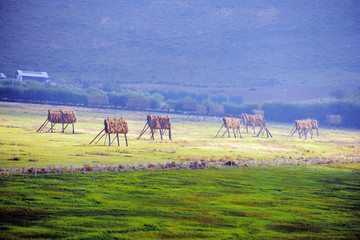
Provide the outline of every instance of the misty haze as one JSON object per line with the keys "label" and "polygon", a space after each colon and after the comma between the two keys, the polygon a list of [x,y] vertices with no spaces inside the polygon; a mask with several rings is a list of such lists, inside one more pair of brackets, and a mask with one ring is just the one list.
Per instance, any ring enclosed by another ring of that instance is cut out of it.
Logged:
{"label": "misty haze", "polygon": [[207,0],[0,0],[0,226],[2,239],[71,239],[359,239],[360,229],[358,212],[360,193],[360,2],[355,0],[321,0],[265,1]]}

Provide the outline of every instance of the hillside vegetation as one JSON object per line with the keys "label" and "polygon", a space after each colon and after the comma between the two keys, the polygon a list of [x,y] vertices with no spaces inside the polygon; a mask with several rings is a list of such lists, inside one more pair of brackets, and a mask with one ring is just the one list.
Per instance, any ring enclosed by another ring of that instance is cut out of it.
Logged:
{"label": "hillside vegetation", "polygon": [[119,1],[115,0],[97,1],[66,1],[60,0],[48,1],[2,0],[0,4],[1,43],[0,70],[11,76],[17,69],[46,71],[55,79],[79,86],[96,86],[103,87],[113,82],[164,84],[192,86],[235,87],[266,87],[280,85],[358,85],[359,77],[359,41],[358,20],[359,4],[355,1],[287,1],[283,2],[263,1],[224,1]]}

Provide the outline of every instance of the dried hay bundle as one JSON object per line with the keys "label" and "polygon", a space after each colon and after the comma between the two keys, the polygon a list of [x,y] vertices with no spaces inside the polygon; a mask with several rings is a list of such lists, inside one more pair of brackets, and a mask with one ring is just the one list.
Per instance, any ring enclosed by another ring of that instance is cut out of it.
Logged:
{"label": "dried hay bundle", "polygon": [[264,117],[264,111],[263,110],[253,109],[252,111],[254,115],[258,115],[262,116],[263,119]]}
{"label": "dried hay bundle", "polygon": [[109,118],[104,120],[105,130],[106,133],[109,134],[127,134],[128,132],[128,126],[126,120],[122,118],[118,119],[109,119]]}
{"label": "dried hay bundle", "polygon": [[201,104],[197,104],[196,106],[196,110],[198,115],[206,115],[206,107],[205,106]]}
{"label": "dried hay bundle", "polygon": [[161,130],[162,129],[171,129],[171,123],[170,118],[166,116],[167,117],[160,117]]}
{"label": "dried hay bundle", "polygon": [[318,124],[317,120],[313,119],[310,119],[312,127],[312,129],[318,129]]}
{"label": "dried hay bundle", "polygon": [[149,107],[149,103],[148,103],[147,99],[143,98],[128,98],[127,103],[127,107],[130,108],[147,108]]}
{"label": "dried hay bundle", "polygon": [[212,115],[219,116],[224,114],[224,109],[222,105],[212,105],[211,107],[211,111]]}
{"label": "dried hay bundle", "polygon": [[48,118],[49,122],[54,123],[63,123],[63,121],[62,114],[60,110],[48,110]]}
{"label": "dried hay bundle", "polygon": [[62,123],[71,124],[76,123],[77,121],[77,117],[75,111],[67,110],[60,110],[60,111],[62,115]]}
{"label": "dried hay bundle", "polygon": [[[293,121],[295,122],[296,129],[302,131],[308,131],[312,129],[313,129],[313,123],[311,119],[306,119],[304,120],[297,120]],[[316,124],[317,126],[317,121]]]}
{"label": "dried hay bundle", "polygon": [[148,115],[147,118],[147,122],[151,129],[171,129],[171,123],[170,118],[166,116],[167,117],[158,116]]}
{"label": "dried hay bundle", "polygon": [[327,115],[326,118],[327,124],[330,125],[341,125],[342,123],[342,116],[340,115]]}
{"label": "dried hay bundle", "polygon": [[265,125],[264,122],[264,118],[260,115],[252,115],[244,113],[240,116],[242,116],[243,121],[246,126],[250,126],[254,127],[258,126],[263,127]]}
{"label": "dried hay bundle", "polygon": [[223,120],[225,127],[231,129],[240,129],[241,126],[239,120],[236,118],[234,118],[224,117]]}
{"label": "dried hay bundle", "polygon": [[91,95],[89,95],[88,98],[88,104],[91,105],[107,105],[109,104],[108,97],[108,96]]}
{"label": "dried hay bundle", "polygon": [[197,103],[195,101],[185,100],[183,103],[183,110],[191,111],[195,111],[197,108]]}

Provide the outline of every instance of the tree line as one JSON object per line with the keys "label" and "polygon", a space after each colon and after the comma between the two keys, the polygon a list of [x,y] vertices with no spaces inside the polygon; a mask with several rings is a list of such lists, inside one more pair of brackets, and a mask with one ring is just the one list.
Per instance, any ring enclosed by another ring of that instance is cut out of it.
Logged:
{"label": "tree line", "polygon": [[295,120],[309,118],[317,119],[320,124],[325,123],[326,115],[341,115],[343,119],[343,127],[360,128],[360,123],[359,119],[360,113],[360,104],[355,102],[343,101],[337,101],[322,103],[305,103],[267,102],[259,104],[243,104],[241,96],[230,98],[223,95],[211,96],[206,93],[195,93],[183,91],[176,92],[172,90],[166,91],[160,91],[142,92],[126,89],[119,92],[104,92],[96,93],[83,90],[61,87],[56,87],[38,83],[16,84],[12,81],[4,82],[0,83],[0,99],[3,101],[17,101],[37,103],[60,104],[84,106],[88,106],[88,95],[101,94],[108,98],[108,103],[107,107],[122,108],[126,108],[129,98],[145,99],[148,103],[148,108],[154,110],[184,112],[184,101],[194,101],[205,106],[209,114],[211,105],[218,104],[222,105],[224,109],[224,115],[238,117],[243,113],[251,113],[253,109],[260,109],[264,111],[266,121],[272,121],[289,123]]}

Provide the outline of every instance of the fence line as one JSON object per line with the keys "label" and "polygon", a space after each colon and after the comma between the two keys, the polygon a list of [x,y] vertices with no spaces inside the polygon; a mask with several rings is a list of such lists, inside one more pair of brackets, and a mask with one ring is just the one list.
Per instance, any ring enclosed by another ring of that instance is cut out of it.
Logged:
{"label": "fence line", "polygon": [[5,175],[9,174],[10,178],[15,176],[18,173],[22,174],[23,179],[26,174],[35,176],[42,174],[48,176],[52,173],[62,175],[68,173],[72,175],[76,172],[84,174],[88,172],[95,172],[93,173],[102,172],[107,173],[107,171],[114,172],[127,172],[131,170],[136,171],[155,169],[156,171],[173,169],[177,170],[182,169],[201,169],[214,168],[212,169],[230,167],[230,168],[237,167],[252,167],[281,166],[317,165],[324,164],[331,164],[338,163],[342,164],[355,163],[360,163],[360,156],[356,160],[354,155],[349,162],[349,158],[347,155],[345,158],[325,157],[313,157],[302,159],[301,158],[297,159],[297,163],[295,163],[293,158],[286,159],[285,156],[282,160],[282,162],[279,166],[279,159],[277,158],[272,160],[268,159],[266,166],[266,159],[261,159],[260,162],[255,159],[246,159],[244,160],[238,159],[238,162],[231,160],[223,160],[222,164],[217,161],[219,160],[189,162],[188,160],[185,162],[166,162],[164,165],[159,162],[152,164],[149,162],[145,164],[138,163],[131,166],[127,163],[126,165],[119,165],[117,162],[116,165],[108,165],[106,162],[105,166],[98,166],[97,164],[94,166],[84,164],[84,166],[75,167],[72,165],[68,167],[60,165],[60,168],[55,167],[39,168],[35,167],[25,168],[25,167],[17,169],[12,167],[8,170],[2,173]]}

